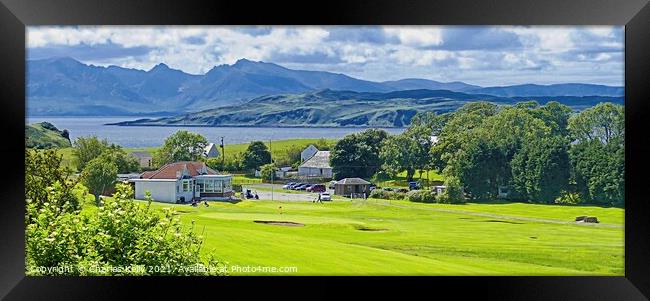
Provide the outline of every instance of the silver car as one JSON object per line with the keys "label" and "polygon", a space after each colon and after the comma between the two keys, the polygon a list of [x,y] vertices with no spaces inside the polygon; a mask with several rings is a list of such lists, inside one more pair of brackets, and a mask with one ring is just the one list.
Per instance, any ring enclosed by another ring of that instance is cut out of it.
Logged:
{"label": "silver car", "polygon": [[320,194],[320,197],[321,201],[331,201],[331,195],[329,194],[330,193],[324,192]]}

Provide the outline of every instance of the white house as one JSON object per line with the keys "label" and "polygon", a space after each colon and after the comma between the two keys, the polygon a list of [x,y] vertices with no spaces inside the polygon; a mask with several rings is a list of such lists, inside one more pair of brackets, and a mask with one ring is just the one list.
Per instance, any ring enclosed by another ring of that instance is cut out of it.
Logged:
{"label": "white house", "polygon": [[313,156],[319,151],[314,145],[311,144],[301,152],[301,162],[304,162]]}
{"label": "white house", "polygon": [[152,197],[155,201],[172,203],[183,202],[188,202],[194,199],[205,200],[229,200],[234,194],[232,188],[232,175],[222,175],[211,169],[201,162],[194,162],[187,161],[168,164],[155,171],[150,171],[142,173],[139,178],[128,180],[135,184],[135,199],[144,199],[145,192],[149,191]]}
{"label": "white house", "polygon": [[323,178],[333,178],[332,168],[329,163],[330,157],[330,151],[318,151],[301,165],[300,165],[298,169],[298,177]]}
{"label": "white house", "polygon": [[219,156],[220,156],[220,152],[218,151],[217,147],[214,143],[210,143],[205,147],[204,152],[204,157],[209,158],[215,158]]}

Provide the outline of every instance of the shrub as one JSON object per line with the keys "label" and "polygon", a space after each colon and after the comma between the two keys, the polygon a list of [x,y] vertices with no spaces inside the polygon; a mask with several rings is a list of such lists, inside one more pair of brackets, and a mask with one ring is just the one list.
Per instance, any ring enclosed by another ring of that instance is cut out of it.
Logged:
{"label": "shrub", "polygon": [[431,203],[435,202],[435,193],[431,191],[427,190],[414,190],[407,193],[407,199],[412,202],[427,203]]}
{"label": "shrub", "polygon": [[[102,207],[86,212],[65,208],[71,205],[65,202],[63,206],[57,206],[55,202],[45,202],[40,210],[35,207],[36,203],[27,203],[28,223],[26,230],[26,275],[218,275],[225,273],[225,267],[213,257],[202,259],[199,254],[203,239],[193,232],[193,226],[183,226],[173,210],[167,208],[161,212],[150,209],[151,197],[147,195],[150,204],[144,205],[133,201],[133,190],[128,184],[118,184],[113,199],[104,199]],[[47,189],[55,196],[61,188],[57,185]],[[53,267],[44,270],[40,267]]]}
{"label": "shrub", "polygon": [[406,193],[397,192],[391,191],[387,191],[379,189],[375,189],[370,192],[370,198],[384,199],[401,200],[406,199],[407,195]]}
{"label": "shrub", "polygon": [[574,205],[581,204],[585,202],[584,200],[579,193],[563,191],[560,197],[558,197],[555,201],[556,204],[570,205]]}
{"label": "shrub", "polygon": [[465,198],[463,194],[462,187],[458,178],[452,176],[448,176],[445,181],[445,185],[446,187],[444,191],[440,194],[436,196],[436,202],[440,203],[451,204],[457,204],[466,202]]}

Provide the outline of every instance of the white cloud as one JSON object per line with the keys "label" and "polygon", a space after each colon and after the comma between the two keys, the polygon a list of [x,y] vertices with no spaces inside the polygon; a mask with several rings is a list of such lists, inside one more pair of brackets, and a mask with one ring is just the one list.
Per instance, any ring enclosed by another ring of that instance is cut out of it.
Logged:
{"label": "white cloud", "polygon": [[[363,27],[336,27],[336,39],[329,38],[334,27],[320,26],[273,26],[261,28],[230,26],[99,26],[54,27],[28,27],[27,47],[33,49],[52,47],[67,47],[71,49],[85,45],[111,45],[125,49],[141,47],[140,55],[107,56],[87,59],[83,62],[99,65],[116,65],[147,70],[162,61],[173,68],[196,74],[205,73],[216,65],[233,63],[242,58],[261,61],[277,62],[293,68],[325,70],[353,75],[372,80],[391,80],[410,77],[420,77],[441,80],[474,80],[476,84],[488,82],[499,84],[506,80],[519,80],[523,82],[540,82],[566,79],[573,73],[573,81],[583,82],[595,78],[609,84],[622,84],[622,58],[623,42],[620,27],[594,26],[590,27],[544,26],[525,27],[495,26],[491,30],[515,34],[522,46],[515,49],[475,45],[471,50],[453,51],[445,46],[445,26],[405,26]],[[367,39],[359,36],[373,34]],[[354,38],[346,39],[346,35]]]}
{"label": "white cloud", "polygon": [[440,27],[432,26],[418,26],[396,27],[393,26],[389,27],[384,27],[384,32],[390,36],[396,37],[400,40],[402,44],[409,46],[422,47],[435,46],[439,45],[443,42],[442,35],[442,30]]}

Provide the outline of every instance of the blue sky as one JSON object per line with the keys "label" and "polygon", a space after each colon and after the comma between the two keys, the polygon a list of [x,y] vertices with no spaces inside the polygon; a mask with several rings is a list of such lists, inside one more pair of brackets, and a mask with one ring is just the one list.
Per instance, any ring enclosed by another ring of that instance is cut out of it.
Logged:
{"label": "blue sky", "polygon": [[35,26],[27,29],[27,54],[29,59],[68,56],[90,64],[105,66],[112,65],[147,70],[159,63],[194,74],[203,74],[216,65],[232,64],[241,58],[276,63],[289,68],[336,72],[367,80],[380,81],[408,78],[423,78],[441,81],[462,81],[472,84],[491,86],[531,83],[545,84],[575,82],[622,86],[624,79],[624,28],[607,26],[576,27],[572,26],[553,27],[549,26],[262,26],[100,26],[48,27]]}

